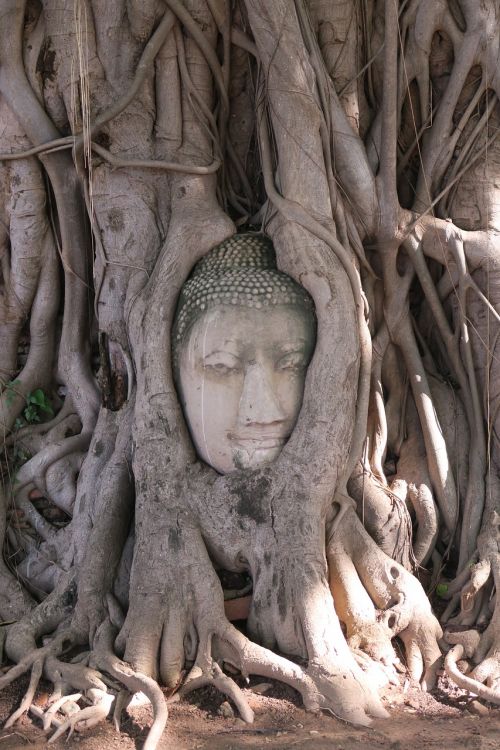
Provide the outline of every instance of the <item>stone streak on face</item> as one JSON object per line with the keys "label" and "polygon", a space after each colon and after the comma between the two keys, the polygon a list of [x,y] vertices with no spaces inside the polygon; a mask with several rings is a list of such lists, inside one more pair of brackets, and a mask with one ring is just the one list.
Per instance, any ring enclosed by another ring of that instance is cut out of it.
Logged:
{"label": "stone streak on face", "polygon": [[241,469],[252,468],[272,462],[279,454],[295,425],[301,406],[306,369],[314,349],[315,329],[312,315],[297,307],[280,305],[260,310],[253,308],[222,306],[208,311],[195,322],[181,351],[179,361],[178,382],[185,415],[194,443],[201,458],[222,474]]}

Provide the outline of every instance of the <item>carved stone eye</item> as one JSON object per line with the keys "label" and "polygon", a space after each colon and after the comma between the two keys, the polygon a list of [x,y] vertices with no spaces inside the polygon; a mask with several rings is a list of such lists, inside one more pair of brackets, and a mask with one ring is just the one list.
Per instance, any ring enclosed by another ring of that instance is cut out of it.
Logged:
{"label": "carved stone eye", "polygon": [[305,357],[302,351],[288,353],[278,360],[277,365],[277,369],[283,371],[301,371],[306,365]]}

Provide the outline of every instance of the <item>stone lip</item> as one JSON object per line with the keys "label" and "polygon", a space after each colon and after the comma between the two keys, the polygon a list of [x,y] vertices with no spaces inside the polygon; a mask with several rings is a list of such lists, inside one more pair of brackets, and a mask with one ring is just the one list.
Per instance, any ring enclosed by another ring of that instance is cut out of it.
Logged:
{"label": "stone lip", "polygon": [[282,446],[286,441],[288,437],[288,433],[286,436],[281,435],[257,436],[249,436],[237,435],[229,433],[228,435],[228,439],[235,443],[246,445],[252,445],[258,447],[273,447]]}

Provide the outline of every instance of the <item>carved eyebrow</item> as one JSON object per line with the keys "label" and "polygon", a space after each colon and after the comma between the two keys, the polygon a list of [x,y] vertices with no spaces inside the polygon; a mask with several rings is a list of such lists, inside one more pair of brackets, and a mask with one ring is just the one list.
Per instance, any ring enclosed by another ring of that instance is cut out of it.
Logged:
{"label": "carved eyebrow", "polygon": [[202,356],[204,360],[212,356],[217,355],[229,355],[239,359],[239,355],[232,351],[227,349],[216,348],[208,352],[204,352]]}
{"label": "carved eyebrow", "polygon": [[298,350],[299,348],[303,348],[308,343],[306,339],[300,338],[292,341],[286,342],[279,342],[279,347],[283,352],[294,351]]}

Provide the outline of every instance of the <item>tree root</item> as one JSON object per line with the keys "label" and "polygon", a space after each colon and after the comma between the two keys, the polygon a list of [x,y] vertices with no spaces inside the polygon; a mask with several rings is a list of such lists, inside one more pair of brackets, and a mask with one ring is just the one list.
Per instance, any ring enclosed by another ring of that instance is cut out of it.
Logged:
{"label": "tree root", "polygon": [[[34,606],[34,602],[17,579],[5,565],[2,554],[0,556],[0,620],[9,621],[18,619],[21,617]],[[0,486],[0,549],[4,548],[3,547],[6,529],[6,505],[5,498],[2,486]]]}
{"label": "tree root", "polygon": [[94,727],[106,719],[111,709],[112,704],[115,698],[106,692],[93,689],[86,694],[95,702],[93,706],[89,706],[74,713],[64,722],[58,728],[48,741],[51,744],[61,737],[69,730],[67,739],[69,739],[75,730],[80,732]]}
{"label": "tree root", "polygon": [[[121,660],[113,653],[113,645],[117,630],[115,629],[108,617],[96,633],[94,653],[90,657],[90,663],[95,663],[120,682],[132,694],[142,692],[147,696],[153,706],[153,721],[143,747],[144,750],[155,750],[165,727],[168,717],[168,710],[164,696],[159,686],[155,680],[148,676],[132,669],[132,667]],[[115,712],[114,719],[119,722],[119,717]]]}
{"label": "tree root", "polygon": [[35,662],[42,661],[48,654],[57,652],[61,648],[64,641],[68,641],[69,631],[58,633],[51,643],[38,649],[34,649],[22,657],[20,661],[10,668],[7,673],[0,677],[0,691],[26,672],[33,666]]}
{"label": "tree root", "polygon": [[126,709],[132,700],[133,696],[128,690],[122,689],[117,694],[114,706],[113,715],[113,723],[117,732],[120,732],[121,724],[121,718],[122,714]]}
{"label": "tree root", "polygon": [[[8,720],[5,726],[9,728],[26,712],[33,708],[32,704],[36,689],[43,672],[54,683],[55,689],[46,712],[35,712],[43,721],[44,731],[48,730],[52,723],[58,727],[48,743],[54,742],[69,730],[69,736],[75,731],[84,731],[107,719],[116,696],[108,692],[105,682],[106,678],[92,667],[96,666],[113,677],[126,687],[126,696],[139,692],[144,693],[152,704],[154,717],[144,748],[148,750],[154,750],[164,730],[168,714],[166,703],[161,689],[153,679],[134,670],[113,654],[112,646],[116,631],[108,618],[100,627],[96,636],[94,649],[87,657],[90,668],[81,663],[68,663],[60,661],[55,656],[71,636],[70,631],[58,632],[47,645],[29,652],[0,679],[0,689],[13,681],[31,667],[32,671],[29,687],[19,707]],[[56,721],[55,714],[67,704],[73,704],[81,698],[82,693],[61,695],[61,692],[76,688],[84,692],[93,705],[74,712],[63,722]],[[126,705],[122,697],[115,707],[114,720],[119,726],[119,713]],[[219,679],[223,685],[225,679],[223,675]]]}
{"label": "tree root", "polygon": [[217,689],[228,697],[235,705],[243,721],[247,723],[253,723],[254,718],[254,714],[247,701],[242,691],[236,683],[230,677],[223,673],[219,665],[211,660],[210,664],[202,669],[199,665],[195,664],[191,670],[179,691],[174,697],[175,699],[183,697],[193,690],[209,685],[213,685]]}
{"label": "tree root", "polygon": [[340,530],[329,542],[327,551],[330,569],[330,582],[334,593],[335,603],[340,619],[346,623],[348,636],[355,646],[360,646],[372,657],[384,664],[396,664],[391,639],[397,634],[404,642],[411,679],[420,681],[423,688],[428,689],[434,684],[441,656],[438,641],[442,634],[439,624],[433,615],[426,595],[416,578],[380,550],[362,526],[358,518],[352,513],[348,513],[343,519]]}
{"label": "tree root", "polygon": [[[63,696],[51,702],[48,708],[43,715],[43,728],[44,732],[48,732],[54,720],[56,713],[66,704],[70,702],[75,703],[82,698],[82,693],[75,693],[73,694]],[[62,724],[58,721],[58,725]]]}
{"label": "tree root", "polygon": [[37,658],[33,665],[29,685],[20,705],[17,710],[13,712],[4,725],[4,730],[12,727],[17,720],[28,711],[32,703],[40,680],[42,676],[43,659]]}
{"label": "tree root", "polygon": [[[232,626],[228,624],[215,631],[215,646],[217,654],[226,662],[240,670],[243,675],[253,674],[280,680],[297,690],[302,697],[305,709],[314,712],[326,710],[340,719],[359,726],[368,726],[372,723],[370,716],[381,718],[388,716],[378,698],[363,682],[358,673],[340,659],[338,664],[333,664],[328,658],[324,659],[310,660],[306,669],[249,640]],[[356,690],[358,700],[352,700],[351,690]],[[245,721],[249,720],[242,714]]]}
{"label": "tree root", "polygon": [[363,520],[363,524],[380,547],[387,555],[401,563],[405,567],[411,570],[411,520],[403,500],[381,482],[359,461],[348,482],[348,490],[351,496],[356,500],[358,508],[358,514]]}
{"label": "tree root", "polygon": [[500,687],[496,689],[488,687],[477,680],[461,673],[457,666],[457,662],[463,657],[465,650],[461,644],[456,644],[447,654],[445,660],[445,669],[450,678],[461,688],[468,691],[489,702],[500,705]]}

